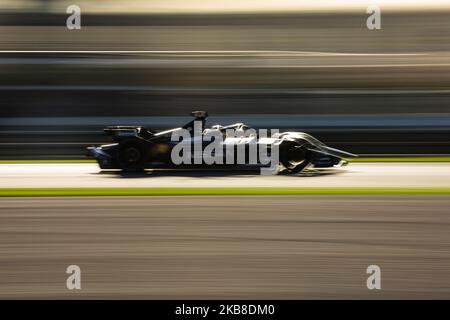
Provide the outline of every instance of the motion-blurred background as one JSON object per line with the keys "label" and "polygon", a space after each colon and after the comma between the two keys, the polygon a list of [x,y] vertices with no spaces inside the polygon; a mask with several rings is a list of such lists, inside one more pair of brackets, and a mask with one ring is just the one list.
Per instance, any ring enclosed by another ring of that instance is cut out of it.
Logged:
{"label": "motion-blurred background", "polygon": [[[86,146],[107,141],[101,129],[107,125],[145,125],[154,129],[163,129],[187,122],[189,111],[196,109],[207,110],[211,115],[209,123],[245,122],[254,127],[305,130],[332,146],[360,154],[450,154],[450,1],[293,1],[287,0],[229,1],[198,0],[126,1],[73,0],[69,1],[3,0],[0,5],[0,159],[84,159]],[[75,4],[81,7],[81,30],[66,29],[67,6]],[[367,7],[370,3],[381,7],[381,30],[367,30]]]}

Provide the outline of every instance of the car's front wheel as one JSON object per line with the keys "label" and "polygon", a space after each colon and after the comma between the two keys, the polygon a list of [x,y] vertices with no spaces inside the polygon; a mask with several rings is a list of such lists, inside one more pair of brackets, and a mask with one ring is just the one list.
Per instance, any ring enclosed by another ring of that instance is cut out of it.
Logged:
{"label": "car's front wheel", "polygon": [[311,155],[309,150],[307,150],[306,144],[295,142],[291,142],[280,145],[280,160],[281,164],[285,167],[288,172],[294,173],[298,173],[305,169],[311,162]]}

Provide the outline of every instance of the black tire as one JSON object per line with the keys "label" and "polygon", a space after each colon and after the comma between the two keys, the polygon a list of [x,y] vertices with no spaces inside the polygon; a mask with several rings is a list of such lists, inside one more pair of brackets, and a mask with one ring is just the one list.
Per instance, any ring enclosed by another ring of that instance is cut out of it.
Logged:
{"label": "black tire", "polygon": [[285,167],[288,172],[293,173],[298,173],[305,169],[311,162],[311,154],[309,150],[307,150],[307,144],[304,144],[296,142],[291,142],[280,145],[280,160],[281,164]]}
{"label": "black tire", "polygon": [[148,161],[149,147],[145,142],[137,139],[132,139],[123,141],[119,145],[119,154],[118,159],[119,165],[122,170],[129,171],[141,171],[145,169],[145,165]]}

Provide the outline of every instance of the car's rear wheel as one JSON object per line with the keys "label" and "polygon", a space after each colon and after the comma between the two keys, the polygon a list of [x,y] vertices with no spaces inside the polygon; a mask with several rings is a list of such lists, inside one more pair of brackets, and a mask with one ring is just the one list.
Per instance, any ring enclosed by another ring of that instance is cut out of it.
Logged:
{"label": "car's rear wheel", "polygon": [[280,145],[280,160],[281,164],[285,167],[288,172],[294,173],[298,173],[305,169],[309,165],[311,161],[311,155],[309,150],[307,150],[306,144],[295,142],[291,142]]}
{"label": "car's rear wheel", "polygon": [[128,171],[141,171],[145,169],[145,165],[148,160],[148,147],[145,142],[135,139],[127,140],[120,143],[119,152],[119,164],[122,169]]}

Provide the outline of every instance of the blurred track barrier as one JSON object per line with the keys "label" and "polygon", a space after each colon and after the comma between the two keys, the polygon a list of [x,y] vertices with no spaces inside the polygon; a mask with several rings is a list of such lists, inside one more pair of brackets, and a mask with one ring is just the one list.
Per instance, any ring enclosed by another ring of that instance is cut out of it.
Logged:
{"label": "blurred track barrier", "polygon": [[367,29],[365,7],[360,12],[296,13],[244,13],[173,14],[169,13],[161,14],[83,14],[82,30],[71,33],[66,31],[65,24],[66,20],[65,7],[61,7],[61,14],[31,13],[0,13],[0,21],[4,32],[0,33],[1,50],[276,50],[350,52],[379,53],[394,52],[417,52],[450,51],[450,44],[448,40],[450,25],[448,11],[396,12],[384,11],[382,15],[382,29],[374,32]]}
{"label": "blurred track barrier", "polygon": [[84,51],[75,50],[51,51],[28,51],[4,50],[0,51],[0,85],[3,91],[24,89],[49,90],[56,86],[69,89],[90,87],[101,90],[111,89],[134,91],[151,91],[160,90],[187,91],[207,89],[207,91],[240,89],[244,91],[258,89],[273,91],[280,90],[296,92],[312,90],[334,91],[339,89],[345,92],[353,90],[377,90],[386,94],[395,94],[415,90],[419,93],[448,90],[450,82],[450,55],[444,52],[412,53],[382,53],[378,54],[352,53],[343,53],[332,51],[315,52],[291,51],[188,51],[184,50],[168,51],[136,51],[98,50],[93,49]]}
{"label": "blurred track barrier", "polygon": [[65,15],[44,13],[0,13],[0,159],[37,158],[82,158],[86,145],[103,142],[102,127],[107,125],[140,124],[159,129],[177,126],[192,109],[206,109],[220,122],[247,122],[250,126],[310,131],[330,145],[357,153],[372,154],[448,154],[450,141],[449,109],[450,91],[450,23],[447,12],[384,12],[382,29],[372,33],[365,26],[365,13],[204,14],[127,14],[83,15],[83,30],[69,32],[64,28]]}

